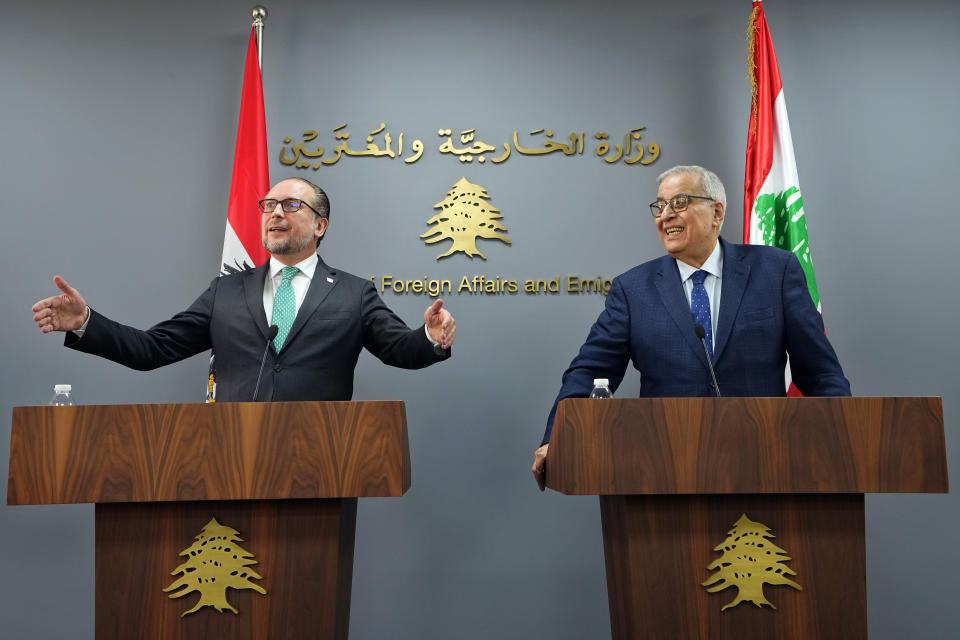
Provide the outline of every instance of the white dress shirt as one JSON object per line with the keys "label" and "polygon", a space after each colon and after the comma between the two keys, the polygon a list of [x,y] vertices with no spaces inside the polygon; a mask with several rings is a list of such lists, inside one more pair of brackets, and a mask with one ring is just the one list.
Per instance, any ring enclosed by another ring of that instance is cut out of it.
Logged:
{"label": "white dress shirt", "polygon": [[[304,300],[307,292],[314,276],[318,262],[318,256],[314,254],[306,259],[294,265],[300,270],[290,281],[295,297],[295,318]],[[266,316],[268,320],[268,325],[272,325],[273,304],[276,290],[282,281],[282,269],[287,266],[271,256],[263,291],[263,303]]]}

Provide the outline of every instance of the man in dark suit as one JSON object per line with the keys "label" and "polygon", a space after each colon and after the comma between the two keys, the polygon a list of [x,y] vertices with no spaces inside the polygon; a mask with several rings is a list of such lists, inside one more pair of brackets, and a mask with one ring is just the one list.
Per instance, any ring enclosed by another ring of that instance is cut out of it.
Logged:
{"label": "man in dark suit", "polygon": [[[550,413],[542,445],[536,451],[532,470],[543,491],[543,472],[557,404],[563,398],[589,396],[595,378],[608,378],[614,391],[621,382],[629,361],[641,373],[641,397],[693,397],[714,395],[705,349],[709,352],[723,396],[785,396],[785,368],[788,354],[793,383],[806,396],[850,396],[850,387],[832,347],[825,337],[822,320],[808,293],[804,273],[795,255],[772,247],[730,244],[719,238],[726,205],[723,184],[715,174],[698,166],[679,166],[660,174],[657,201],[650,205],[662,243],[668,254],[636,267],[614,279],[603,310],[564,376],[560,391]],[[697,325],[704,327],[704,342],[699,337]]]}
{"label": "man in dark suit", "polygon": [[327,266],[316,253],[329,221],[329,202],[323,190],[304,179],[292,178],[276,184],[260,203],[263,244],[272,257],[260,267],[216,278],[206,291],[186,310],[146,331],[119,324],[90,309],[80,294],[58,275],[53,280],[63,294],[39,301],[33,306],[34,318],[42,332],[66,331],[65,346],[98,355],[138,370],[154,369],[212,349],[216,359],[217,401],[248,401],[253,399],[261,362],[273,325],[279,326],[268,352],[255,399],[267,401],[296,400],[348,400],[352,397],[354,368],[363,347],[387,364],[410,369],[422,368],[449,357],[456,323],[439,298],[424,312],[424,326],[411,330],[386,306],[370,281]]}

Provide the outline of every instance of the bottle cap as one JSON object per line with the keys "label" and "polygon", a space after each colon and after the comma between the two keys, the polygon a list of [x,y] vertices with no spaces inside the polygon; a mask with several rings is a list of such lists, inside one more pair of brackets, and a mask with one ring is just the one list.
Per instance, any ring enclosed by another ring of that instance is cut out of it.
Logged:
{"label": "bottle cap", "polygon": [[609,380],[605,378],[598,378],[593,380],[594,386],[608,386],[609,384]]}
{"label": "bottle cap", "polygon": [[55,384],[54,389],[55,393],[67,393],[72,391],[72,385],[68,384]]}

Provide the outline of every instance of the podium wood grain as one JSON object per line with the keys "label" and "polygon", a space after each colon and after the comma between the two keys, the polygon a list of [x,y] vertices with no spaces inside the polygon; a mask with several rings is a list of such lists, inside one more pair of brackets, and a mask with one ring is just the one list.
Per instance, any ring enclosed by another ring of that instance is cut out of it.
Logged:
{"label": "podium wood grain", "polygon": [[948,492],[948,483],[941,399],[936,397],[892,398],[678,398],[613,400],[565,399],[558,406],[546,467],[546,486],[565,494],[609,495],[650,494],[940,492]]}
{"label": "podium wood grain", "polygon": [[[600,496],[612,640],[810,640],[866,640],[867,630],[863,494],[792,495]],[[710,594],[701,584],[714,573],[706,568],[721,555],[712,549],[724,541],[741,513],[771,528],[772,542],[787,551],[786,565],[798,574],[790,577],[804,588],[801,592],[784,585],[764,585],[764,594],[776,609],[746,601],[726,611],[720,610],[738,595],[735,586]]]}
{"label": "podium wood grain", "polygon": [[89,503],[401,496],[410,486],[410,460],[403,402],[311,402],[77,406],[73,407],[14,407],[7,504]]}
{"label": "podium wood grain", "polygon": [[[212,501],[126,504],[116,503],[96,505],[96,638],[100,640],[200,640],[215,639],[260,640],[309,638],[343,640],[348,637],[357,502],[356,498],[276,501]],[[240,532],[240,546],[254,554],[257,564],[252,566],[264,579],[252,581],[266,589],[265,596],[252,590],[227,590],[227,599],[239,613],[205,607],[181,618],[201,597],[197,591],[175,599],[162,591],[178,577],[170,574],[183,560],[178,554],[192,544],[194,538],[212,517]]]}

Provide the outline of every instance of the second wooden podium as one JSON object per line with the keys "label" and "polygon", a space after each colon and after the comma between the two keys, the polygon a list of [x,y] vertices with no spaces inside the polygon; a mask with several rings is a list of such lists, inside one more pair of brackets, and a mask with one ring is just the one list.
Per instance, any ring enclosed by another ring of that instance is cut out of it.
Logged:
{"label": "second wooden podium", "polygon": [[559,403],[547,460],[547,486],[565,494],[599,494],[612,634],[615,640],[659,639],[865,639],[867,634],[864,492],[946,492],[948,487],[941,401],[935,398],[664,398],[627,400],[568,399]]}
{"label": "second wooden podium", "polygon": [[[401,497],[410,486],[411,471],[403,402],[288,402],[14,408],[7,504],[96,503],[96,639],[190,639],[317,638],[346,639],[348,634],[357,497]],[[208,597],[195,591],[173,600],[164,590],[181,578],[184,584],[211,579],[207,559],[213,564],[233,563],[234,571],[221,578],[260,586],[226,590],[226,599],[238,613],[207,606],[185,616],[185,612]],[[217,554],[196,553],[216,544]],[[214,519],[221,529],[206,528]],[[188,568],[175,575],[178,564]]]}

